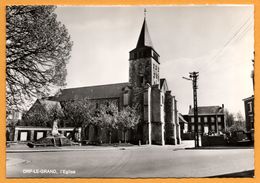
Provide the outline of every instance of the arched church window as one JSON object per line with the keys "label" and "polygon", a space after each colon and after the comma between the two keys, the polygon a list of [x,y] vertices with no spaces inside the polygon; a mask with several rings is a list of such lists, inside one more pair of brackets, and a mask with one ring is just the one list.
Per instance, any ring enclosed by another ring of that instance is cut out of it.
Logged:
{"label": "arched church window", "polygon": [[143,76],[139,76],[138,79],[138,83],[137,84],[139,87],[142,86],[144,78]]}
{"label": "arched church window", "polygon": [[123,102],[124,106],[129,105],[129,93],[124,93],[123,96]]}

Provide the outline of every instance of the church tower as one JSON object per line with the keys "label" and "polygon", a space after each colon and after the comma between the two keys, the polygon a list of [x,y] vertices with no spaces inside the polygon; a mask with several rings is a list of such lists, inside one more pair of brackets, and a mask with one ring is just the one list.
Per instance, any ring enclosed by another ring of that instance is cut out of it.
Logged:
{"label": "church tower", "polygon": [[137,43],[136,48],[130,51],[129,65],[129,82],[132,88],[132,105],[138,106],[139,111],[141,119],[141,123],[139,124],[137,132],[138,136],[138,140],[142,139],[141,140],[143,144],[152,144],[152,122],[151,124],[152,116],[152,89],[157,88],[159,91],[160,80],[159,71],[160,73],[159,66],[160,65],[159,58],[159,54],[154,50],[147,26],[146,19],[144,19],[142,27]]}
{"label": "church tower", "polygon": [[146,21],[146,19],[145,18],[142,27],[136,47],[136,48],[131,51],[130,50],[129,67],[129,81],[133,88],[134,87],[141,88],[146,86],[147,82],[150,86],[157,85],[159,86],[160,80],[159,72],[160,70],[159,66],[160,64],[159,59],[159,55],[154,49],[149,33]]}

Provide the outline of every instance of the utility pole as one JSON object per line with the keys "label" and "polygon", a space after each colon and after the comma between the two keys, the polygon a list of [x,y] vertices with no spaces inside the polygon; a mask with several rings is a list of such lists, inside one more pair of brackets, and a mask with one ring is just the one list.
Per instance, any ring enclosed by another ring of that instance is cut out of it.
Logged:
{"label": "utility pole", "polygon": [[199,140],[198,123],[198,114],[197,97],[197,91],[198,87],[197,85],[197,81],[199,74],[199,72],[197,72],[193,71],[195,72],[190,72],[189,74],[189,78],[183,77],[185,79],[190,80],[192,81],[193,91],[193,100],[194,108],[193,106],[194,111],[194,115],[195,129],[195,147],[199,147]]}

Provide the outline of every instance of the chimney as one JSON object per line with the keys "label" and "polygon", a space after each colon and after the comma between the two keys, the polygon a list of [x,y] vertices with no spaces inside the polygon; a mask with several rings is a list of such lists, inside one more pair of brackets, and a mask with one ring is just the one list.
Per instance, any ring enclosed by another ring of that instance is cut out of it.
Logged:
{"label": "chimney", "polygon": [[224,104],[222,104],[222,108],[224,111]]}

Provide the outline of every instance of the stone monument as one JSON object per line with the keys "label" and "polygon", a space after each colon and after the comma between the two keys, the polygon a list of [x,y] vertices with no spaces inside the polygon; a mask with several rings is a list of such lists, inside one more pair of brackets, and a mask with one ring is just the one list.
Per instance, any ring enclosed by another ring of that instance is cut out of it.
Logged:
{"label": "stone monument", "polygon": [[57,119],[55,120],[54,120],[51,134],[53,135],[51,136],[59,136],[60,134],[58,131],[58,121],[60,120]]}
{"label": "stone monument", "polygon": [[34,142],[29,142],[27,145],[32,148],[35,147],[42,146],[46,147],[47,146],[58,146],[79,145],[79,143],[76,143],[70,140],[63,135],[58,132],[58,125],[59,119],[57,119],[53,121],[53,125],[51,133],[50,133],[45,137],[39,139]]}

